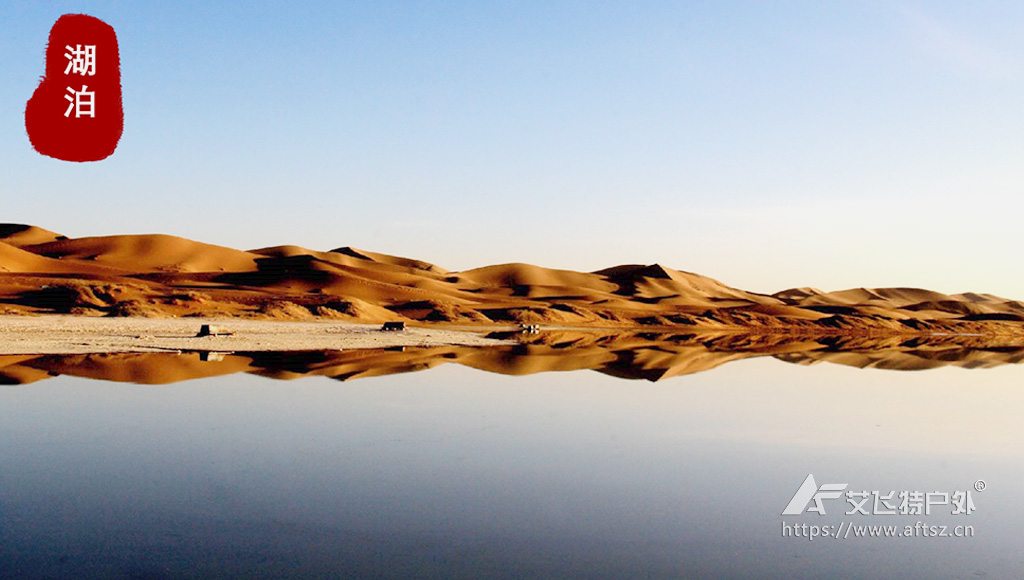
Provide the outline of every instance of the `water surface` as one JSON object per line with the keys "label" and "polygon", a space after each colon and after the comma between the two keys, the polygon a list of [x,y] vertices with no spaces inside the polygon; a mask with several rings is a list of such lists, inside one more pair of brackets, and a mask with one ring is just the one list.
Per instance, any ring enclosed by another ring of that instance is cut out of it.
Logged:
{"label": "water surface", "polygon": [[[34,382],[0,388],[0,577],[7,578],[820,578],[1014,578],[1024,574],[1018,535],[1024,509],[1018,493],[1024,472],[1022,369],[1012,364],[972,371],[948,365],[918,373],[787,363],[776,357],[744,357],[712,371],[642,382],[585,370],[510,377],[452,364],[418,365],[413,355],[406,366],[432,370],[343,382],[320,377],[283,381],[244,372],[152,386],[59,375],[52,367]],[[821,483],[848,483],[850,490],[964,491],[983,479],[988,487],[973,495],[973,514],[845,516],[849,503],[836,499],[826,514],[780,515],[808,474]],[[782,524],[916,524],[970,525],[974,538],[783,538]],[[293,365],[267,374],[283,379],[308,368]],[[100,369],[103,358],[92,358],[84,368]]]}

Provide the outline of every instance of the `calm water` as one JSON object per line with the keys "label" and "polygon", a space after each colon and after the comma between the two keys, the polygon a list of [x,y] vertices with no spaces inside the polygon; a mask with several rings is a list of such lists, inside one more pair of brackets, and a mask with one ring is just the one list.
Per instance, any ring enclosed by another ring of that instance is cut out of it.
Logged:
{"label": "calm water", "polygon": [[[341,382],[321,377],[281,381],[242,373],[155,386],[61,377],[0,389],[0,578],[1023,578],[1024,561],[1019,534],[1024,517],[1024,384],[1024,367],[1011,365],[979,370],[944,368],[919,372],[864,370],[834,365],[801,366],[751,358],[707,372],[652,382],[622,380],[588,370],[509,377],[449,364],[424,372]],[[780,515],[809,473],[818,484],[847,483],[849,491],[972,492],[973,514],[952,516],[950,505],[936,506],[932,515],[844,515],[851,506],[844,498],[824,501],[827,514]],[[974,537],[822,538],[783,537],[783,525],[915,525],[972,525]]]}

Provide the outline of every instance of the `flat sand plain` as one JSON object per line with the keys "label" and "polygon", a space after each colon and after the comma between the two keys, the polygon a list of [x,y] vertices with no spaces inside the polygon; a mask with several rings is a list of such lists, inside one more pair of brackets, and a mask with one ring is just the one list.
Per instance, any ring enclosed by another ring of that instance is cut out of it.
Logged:
{"label": "flat sand plain", "polygon": [[[412,346],[489,346],[505,344],[502,340],[489,339],[478,333],[436,328],[408,328],[403,331],[380,331],[380,325],[331,322],[302,322],[201,318],[196,317],[163,319],[143,318],[101,318],[66,315],[0,316],[0,354],[56,354],[169,352],[180,351],[222,352],[300,351],[366,349]],[[196,337],[203,324],[212,324],[231,335]]]}

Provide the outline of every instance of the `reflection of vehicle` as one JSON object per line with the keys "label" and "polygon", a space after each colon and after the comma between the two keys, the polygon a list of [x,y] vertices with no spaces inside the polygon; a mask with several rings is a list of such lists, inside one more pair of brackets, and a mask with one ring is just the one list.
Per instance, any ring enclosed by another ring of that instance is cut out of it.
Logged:
{"label": "reflection of vehicle", "polygon": [[535,324],[520,324],[520,332],[527,334],[535,334],[539,332],[539,325]]}

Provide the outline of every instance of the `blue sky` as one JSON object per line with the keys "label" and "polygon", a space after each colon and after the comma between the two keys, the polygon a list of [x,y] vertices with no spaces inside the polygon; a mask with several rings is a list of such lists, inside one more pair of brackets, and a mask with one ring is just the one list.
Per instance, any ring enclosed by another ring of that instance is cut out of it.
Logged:
{"label": "blue sky", "polygon": [[[114,2],[5,2],[0,7],[0,154],[4,159],[1,220],[32,223],[72,236],[162,232],[242,248],[292,243],[323,250],[345,245],[424,259],[455,270],[514,260],[585,271],[621,263],[659,263],[712,276],[746,289],[768,293],[788,287],[919,286],[950,292],[976,290],[1024,299],[1024,277],[1017,268],[1024,150],[1024,7],[1014,2],[290,2],[286,3]],[[55,161],[32,152],[24,128],[23,107],[40,79],[48,30],[61,14],[81,12],[101,18],[114,27],[120,43],[126,129],[116,154],[89,165]]]}

